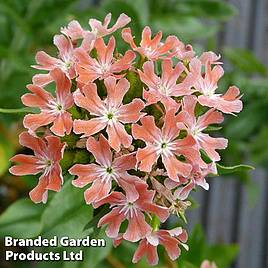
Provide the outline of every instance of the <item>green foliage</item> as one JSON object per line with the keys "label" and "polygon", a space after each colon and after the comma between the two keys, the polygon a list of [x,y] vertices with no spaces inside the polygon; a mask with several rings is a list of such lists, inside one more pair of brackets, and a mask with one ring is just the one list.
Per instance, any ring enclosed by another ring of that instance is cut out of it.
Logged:
{"label": "green foliage", "polygon": [[225,166],[218,164],[217,163],[217,167],[218,175],[224,175],[233,173],[238,172],[245,172],[250,171],[254,169],[255,168],[249,165],[244,165],[240,164],[242,165],[230,166]]}
{"label": "green foliage", "polygon": [[254,55],[253,53],[247,50],[239,48],[225,48],[224,51],[225,56],[226,56],[233,65],[241,71],[245,73],[251,74],[258,73],[264,75],[268,72],[267,71],[266,66],[259,61]]}
{"label": "green foliage", "polygon": [[232,263],[237,255],[239,251],[239,246],[234,244],[230,245],[217,244],[215,245],[209,245],[206,240],[204,232],[201,226],[197,225],[191,235],[188,242],[189,248],[189,252],[183,252],[179,261],[179,267],[188,268],[200,267],[202,261],[206,259],[212,261],[213,261],[217,264],[218,268],[228,268]]}
{"label": "green foliage", "polygon": [[44,209],[44,205],[37,205],[33,203],[30,199],[26,198],[27,199],[21,199],[11,205],[0,217],[0,237],[4,238],[3,237],[8,235],[17,238],[31,238],[39,235],[42,228],[41,221],[40,221],[42,213]]}
{"label": "green foliage", "polygon": [[55,195],[49,204],[44,211],[41,218],[42,226],[42,235],[46,237],[53,237],[54,235],[61,236],[68,236],[74,238],[80,238],[85,235],[84,228],[86,224],[92,217],[92,206],[86,205],[84,200],[83,189],[79,189],[72,186],[70,179],[64,185],[61,191]]}
{"label": "green foliage", "polygon": [[[197,50],[204,51],[203,45],[197,45],[198,41],[213,40],[222,23],[237,14],[237,10],[225,1],[217,0],[147,0],[102,0],[98,6],[93,6],[85,2],[82,9],[79,0],[7,0],[0,3],[0,121],[9,126],[10,122],[21,121],[22,117],[30,109],[22,107],[20,96],[26,92],[25,85],[31,82],[31,78],[35,71],[28,66],[34,64],[34,56],[36,51],[43,50],[54,56],[57,52],[52,43],[53,35],[59,32],[60,27],[67,24],[71,19],[78,19],[84,27],[88,28],[88,18],[92,16],[102,20],[109,11],[113,13],[112,24],[122,11],[132,17],[131,27],[138,43],[140,41],[141,31],[145,25],[150,25],[154,32],[162,30],[164,35],[175,34],[184,41],[191,41]],[[267,123],[268,103],[268,89],[267,68],[248,50],[229,48],[225,48],[223,57],[231,63],[231,71],[227,73],[223,83],[226,87],[230,84],[237,84],[243,91],[244,111],[237,117],[229,118],[223,130],[226,137],[230,139],[230,146],[223,160],[224,165],[231,160],[239,163],[244,162],[244,155],[250,155],[252,162],[268,167],[268,127]],[[11,235],[15,237],[25,238],[35,237],[40,234],[47,237],[61,235],[80,238],[88,234],[102,236],[104,232],[96,233],[97,222],[107,209],[102,210],[93,217],[93,210],[91,206],[85,205],[83,194],[84,190],[71,187],[71,181],[67,179],[61,192],[54,194],[50,193],[51,199],[46,206],[32,203],[29,199],[22,199],[12,204],[0,217],[0,236]],[[228,268],[238,252],[237,245],[219,245],[211,246],[207,244],[203,231],[199,225],[190,237],[190,252],[183,251],[179,264],[179,268],[199,268],[201,263],[205,259],[214,260],[220,268]],[[48,267],[80,268],[91,267],[111,267],[105,259],[111,249],[112,241],[106,238],[107,247],[103,249],[90,248],[85,251],[85,261],[78,263],[50,263]],[[137,245],[124,242],[120,250],[113,250],[112,254],[119,259],[128,267],[144,268],[149,266],[144,260],[135,265],[129,263]],[[0,175],[4,174],[9,166],[8,159],[12,156],[15,149],[7,137],[0,135]],[[140,96],[142,86],[136,78],[135,73],[128,73],[127,78],[133,82],[129,95],[124,99],[125,103],[134,96]],[[240,165],[226,167],[218,164],[218,171],[220,175],[236,172],[240,175],[246,171],[251,170],[252,166]],[[88,154],[81,150],[76,155],[72,152],[65,154],[66,159],[62,162],[64,171],[68,169],[70,161],[87,160]],[[124,50],[128,49],[128,45],[123,42],[119,33],[116,33],[118,48]],[[160,263],[157,267],[166,266],[163,249],[159,248]],[[202,150],[202,157],[208,163],[212,161]],[[80,118],[79,111],[71,110],[75,118]],[[218,131],[219,127],[210,127],[206,131]],[[41,263],[38,268],[47,267],[48,263]],[[74,140],[66,140],[71,144]],[[18,267],[25,267],[21,263]]]}

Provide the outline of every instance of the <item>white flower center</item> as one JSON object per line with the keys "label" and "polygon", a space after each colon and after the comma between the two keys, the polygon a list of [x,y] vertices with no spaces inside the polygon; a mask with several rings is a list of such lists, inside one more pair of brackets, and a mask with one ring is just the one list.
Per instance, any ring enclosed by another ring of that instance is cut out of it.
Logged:
{"label": "white flower center", "polygon": [[52,100],[54,101],[50,101],[47,106],[49,111],[49,113],[56,114],[56,115],[65,112],[64,106],[63,102],[62,104],[59,100]]}
{"label": "white flower center", "polygon": [[127,204],[123,205],[120,211],[119,212],[119,213],[123,213],[124,215],[129,217],[132,218],[133,218],[134,214],[135,215],[137,216],[137,205],[136,207],[135,203],[128,202]]}

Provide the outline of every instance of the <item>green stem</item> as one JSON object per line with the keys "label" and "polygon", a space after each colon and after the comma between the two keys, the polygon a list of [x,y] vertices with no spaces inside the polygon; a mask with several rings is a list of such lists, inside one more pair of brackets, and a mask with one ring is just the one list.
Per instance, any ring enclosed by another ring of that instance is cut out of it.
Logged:
{"label": "green stem", "polygon": [[10,109],[0,108],[0,113],[6,113],[10,114],[17,113],[25,113],[32,112],[32,109],[28,108],[24,108]]}

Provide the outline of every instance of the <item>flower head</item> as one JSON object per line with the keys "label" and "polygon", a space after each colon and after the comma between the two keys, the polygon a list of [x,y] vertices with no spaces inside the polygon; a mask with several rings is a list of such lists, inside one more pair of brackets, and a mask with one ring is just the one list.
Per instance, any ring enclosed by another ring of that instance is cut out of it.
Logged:
{"label": "flower head", "polygon": [[129,43],[133,50],[136,51],[144,57],[145,57],[149,60],[155,61],[156,60],[167,57],[168,55],[174,47],[175,45],[175,41],[178,39],[174,36],[169,36],[164,43],[161,42],[162,36],[162,32],[158,32],[154,38],[151,37],[152,33],[150,27],[146,26],[143,31],[142,34],[142,39],[139,48],[136,44],[130,28],[126,28],[122,30],[122,38],[123,38],[125,42]]}
{"label": "flower head", "polygon": [[28,132],[23,132],[20,136],[20,144],[33,150],[34,156],[30,155],[18,154],[11,158],[11,161],[19,163],[19,165],[12,166],[9,170],[11,174],[19,176],[27,175],[31,174],[34,175],[42,173],[39,179],[38,185],[30,192],[30,197],[34,203],[39,203],[41,202],[46,203],[48,194],[48,190],[60,191],[61,187],[63,183],[63,178],[60,164],[60,160],[63,158],[63,154],[65,146],[65,144],[61,142],[59,138],[54,136],[48,136],[43,139],[31,136]]}
{"label": "flower head", "polygon": [[78,175],[77,179],[73,181],[73,185],[77,187],[83,187],[88,184],[92,183],[91,187],[85,191],[85,199],[88,205],[105,197],[110,193],[112,186],[112,182],[114,181],[123,188],[126,193],[128,200],[134,201],[139,197],[135,187],[134,182],[141,181],[138,177],[128,174],[127,171],[135,168],[136,162],[135,154],[126,154],[118,157],[114,157],[114,159],[108,142],[104,136],[100,134],[99,141],[97,141],[92,137],[89,138],[87,142],[87,150],[93,154],[96,160],[97,164],[89,164],[85,165],[79,164],[74,165],[69,171],[71,175]]}
{"label": "flower head", "polygon": [[32,132],[36,131],[39,127],[48,125],[53,123],[50,129],[53,133],[59,136],[64,136],[65,133],[70,134],[72,127],[72,116],[67,110],[71,108],[73,104],[73,97],[70,90],[71,88],[71,82],[63,72],[59,69],[55,69],[50,72],[50,75],[55,82],[57,87],[56,92],[56,98],[50,93],[42,88],[36,85],[28,85],[27,88],[33,93],[27,93],[22,96],[22,101],[24,105],[31,107],[36,107],[40,109],[42,113],[36,114],[30,114],[26,115],[23,122],[24,126]]}
{"label": "flower head", "polygon": [[113,207],[112,211],[107,214],[100,219],[98,226],[108,225],[106,233],[109,237],[114,238],[118,237],[119,230],[121,225],[124,220],[128,220],[128,226],[126,231],[123,235],[123,239],[130,241],[135,242],[143,238],[151,232],[152,230],[151,226],[146,222],[144,213],[148,214],[152,213],[158,216],[161,221],[163,222],[167,219],[168,215],[168,209],[157,205],[153,203],[153,199],[155,192],[147,189],[147,184],[143,182],[136,182],[135,186],[139,196],[135,201],[129,200],[127,196],[120,192],[114,192],[109,195],[105,198],[96,203],[96,206],[99,206],[103,204],[108,203]]}
{"label": "flower head", "polygon": [[191,94],[192,92],[191,88],[194,83],[194,79],[190,72],[187,77],[181,82],[177,84],[177,81],[182,74],[185,70],[184,64],[179,63],[173,68],[172,60],[162,60],[162,77],[157,76],[154,71],[154,63],[151,61],[146,62],[143,66],[143,72],[139,70],[139,75],[142,82],[147,85],[149,90],[144,90],[143,95],[146,100],[148,105],[155,103],[159,101],[163,103],[166,109],[167,110],[171,109],[178,108],[178,103],[171,97],[176,97]]}
{"label": "flower head", "polygon": [[179,119],[185,124],[188,134],[192,135],[196,141],[199,148],[204,150],[210,158],[214,161],[220,161],[220,156],[216,150],[221,149],[226,149],[228,142],[228,140],[223,138],[215,138],[204,132],[207,127],[212,124],[218,124],[222,123],[224,119],[222,113],[214,110],[216,109],[211,109],[201,116],[197,118],[195,114],[195,109],[198,99],[194,96],[185,96],[183,102],[183,107],[182,112],[178,115]]}
{"label": "flower head", "polygon": [[188,247],[185,243],[188,238],[186,231],[180,227],[170,230],[162,230],[154,231],[141,240],[137,249],[133,257],[133,263],[137,263],[143,256],[146,256],[149,264],[152,265],[156,265],[158,262],[158,256],[157,249],[158,245],[163,245],[167,253],[171,260],[175,260],[181,255],[181,251],[179,246],[184,246],[188,251]]}
{"label": "flower head", "polygon": [[206,167],[202,167],[202,168],[198,165],[192,163],[192,169],[190,175],[187,177],[180,177],[180,181],[178,182],[175,181],[168,178],[165,181],[165,186],[169,189],[177,188],[174,192],[173,197],[176,200],[183,200],[187,199],[191,191],[197,186],[199,186],[206,190],[210,189],[209,188],[209,185],[206,180],[206,176],[210,174],[217,174],[217,170],[216,165],[213,161],[212,163],[207,164]]}
{"label": "flower head", "polygon": [[100,21],[96,19],[90,19],[89,22],[91,29],[90,31],[86,30],[83,29],[78,21],[74,20],[69,23],[67,27],[63,27],[61,28],[61,32],[75,41],[75,40],[83,38],[88,34],[86,33],[93,33],[96,39],[102,37],[104,37],[111,34],[121,28],[122,28],[128,24],[131,20],[126,14],[122,13],[118,18],[115,24],[110,28],[108,28],[111,20],[112,14],[110,13],[108,14],[107,14],[103,22],[103,23]]}
{"label": "flower head", "polygon": [[[218,87],[218,83],[219,79],[223,76],[224,72],[223,68],[218,64],[212,67],[211,56],[209,61],[207,56],[206,59],[202,59],[206,62],[206,71],[203,76],[202,69],[202,63],[200,59],[195,58],[191,60],[190,65],[190,71],[196,76],[196,81],[194,86],[196,90],[202,94],[198,97],[198,101],[201,105],[214,108],[219,110],[225,113],[230,114],[237,113],[241,111],[243,106],[239,96],[240,92],[238,88],[234,86],[229,87],[228,91],[224,94],[220,94],[214,93]],[[212,60],[217,60],[214,56]]]}
{"label": "flower head", "polygon": [[107,133],[110,146],[117,151],[119,151],[121,145],[127,148],[132,144],[132,137],[126,131],[123,124],[137,122],[143,115],[140,111],[144,108],[144,104],[142,100],[138,99],[134,99],[131,103],[124,105],[122,104],[123,98],[130,86],[128,80],[124,78],[120,79],[117,83],[115,78],[110,77],[104,80],[107,91],[107,97],[105,100],[101,100],[97,92],[97,88],[95,84],[91,83],[83,87],[82,92],[78,89],[74,94],[74,98],[76,105],[85,109],[90,112],[90,113],[94,118],[87,120],[74,120],[74,131],[77,135],[83,133],[83,137],[88,137],[93,135],[106,128]]}
{"label": "flower head", "polygon": [[[59,52],[58,58],[53,57],[48,55],[46,52],[42,51],[37,52],[36,57],[36,61],[38,65],[31,66],[36,69],[41,70],[51,71],[57,68],[61,69],[69,79],[73,79],[76,76],[74,66],[74,49],[70,39],[69,39],[63,35],[54,35],[54,45],[58,48]],[[44,86],[48,84],[53,81],[53,77],[49,74],[38,74],[33,77],[33,83],[40,86]]]}
{"label": "flower head", "polygon": [[114,58],[115,40],[112,36],[109,41],[107,47],[102,38],[97,39],[95,43],[95,47],[97,52],[98,58],[93,58],[82,48],[76,49],[75,54],[78,62],[76,68],[78,75],[77,82],[84,84],[95,81],[97,79],[101,80],[111,76],[118,78],[124,77],[120,72],[129,69],[132,63],[135,58],[135,53],[132,51],[127,51],[124,56],[118,59]]}
{"label": "flower head", "polygon": [[168,176],[173,180],[178,181],[180,176],[187,176],[191,173],[192,166],[191,164],[180,160],[176,157],[181,156],[191,161],[198,163],[202,166],[205,164],[202,160],[196,147],[196,143],[192,136],[188,136],[182,139],[178,139],[181,129],[179,123],[175,126],[174,122],[178,121],[173,110],[169,110],[166,115],[162,129],[160,129],[155,125],[154,118],[151,116],[142,117],[141,121],[142,125],[141,126],[137,124],[133,125],[132,132],[134,138],[143,140],[146,144],[146,148],[138,149],[137,156],[138,166],[140,170],[148,172],[152,170],[153,165],[157,163],[157,159],[161,156],[164,165],[167,171]]}

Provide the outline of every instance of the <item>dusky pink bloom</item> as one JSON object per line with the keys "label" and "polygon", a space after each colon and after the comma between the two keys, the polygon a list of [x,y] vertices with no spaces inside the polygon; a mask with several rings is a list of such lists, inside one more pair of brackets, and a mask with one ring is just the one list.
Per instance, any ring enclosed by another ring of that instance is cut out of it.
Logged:
{"label": "dusky pink bloom", "polygon": [[180,227],[170,230],[161,230],[155,231],[148,235],[143,239],[139,243],[139,245],[133,257],[132,263],[136,263],[144,257],[142,256],[146,256],[149,264],[152,265],[157,265],[159,260],[157,250],[157,248],[160,244],[164,247],[170,259],[174,261],[180,256],[181,250],[179,246],[183,246],[184,248],[188,250],[188,246],[185,244],[188,240],[188,236],[186,231]]}
{"label": "dusky pink bloom", "polygon": [[175,57],[179,59],[185,61],[183,60],[187,61],[191,60],[195,55],[195,53],[192,46],[189,44],[185,45],[182,41],[177,38],[175,41],[175,45],[173,50],[170,54],[169,57]]}
{"label": "dusky pink bloom", "polygon": [[204,261],[203,261],[200,268],[217,268],[217,264],[216,266],[215,262],[211,262],[207,260],[206,260]]}
{"label": "dusky pink bloom", "polygon": [[89,24],[91,28],[91,32],[95,34],[97,38],[106,36],[107,35],[111,34],[121,28],[125,27],[131,20],[132,19],[125,14],[123,12],[118,18],[115,24],[110,28],[108,28],[110,23],[112,14],[110,13],[106,15],[106,16],[103,23],[100,21],[95,19],[91,19],[89,20]]}
{"label": "dusky pink bloom", "polygon": [[121,28],[122,28],[128,24],[131,20],[132,19],[125,14],[123,12],[118,18],[115,24],[110,28],[108,28],[111,21],[112,14],[110,13],[108,14],[107,14],[103,22],[103,23],[100,21],[96,19],[91,19],[89,20],[89,24],[91,28],[91,30],[84,30],[81,26],[78,21],[74,20],[69,23],[67,27],[65,27],[61,28],[61,32],[70,37],[74,41],[85,37],[85,36],[88,32],[94,34],[94,35],[96,39],[102,37],[109,35]]}
{"label": "dusky pink bloom", "polygon": [[135,181],[141,181],[138,177],[128,174],[127,171],[135,168],[136,160],[135,153],[128,154],[113,158],[113,156],[108,142],[104,136],[100,134],[99,141],[97,141],[91,136],[87,141],[87,150],[93,154],[98,164],[86,164],[88,165],[78,164],[74,165],[69,171],[70,174],[79,176],[78,178],[72,181],[73,185],[80,188],[90,184],[92,185],[84,192],[85,199],[87,204],[97,201],[105,197],[110,193],[112,186],[112,181],[114,181],[126,191],[127,200],[134,201],[139,197],[134,184]]}
{"label": "dusky pink bloom", "polygon": [[174,191],[173,198],[176,200],[183,200],[187,199],[190,193],[196,186],[200,186],[204,189],[207,190],[209,189],[209,185],[206,180],[206,176],[210,174],[217,174],[217,171],[216,164],[213,162],[209,164],[208,163],[206,167],[202,168],[198,165],[192,163],[192,170],[190,174],[187,178],[185,177],[180,177],[180,182],[176,182],[168,178],[164,181],[165,186],[169,189],[178,188]]}
{"label": "dusky pink bloom", "polygon": [[126,131],[123,124],[137,122],[144,114],[140,112],[145,106],[141,99],[135,99],[130,103],[123,105],[122,102],[123,98],[130,86],[130,84],[127,79],[123,78],[118,81],[117,83],[114,77],[110,77],[103,80],[107,90],[107,97],[105,100],[101,100],[97,92],[97,86],[93,82],[83,87],[82,91],[78,89],[74,94],[74,100],[77,105],[89,111],[94,118],[87,120],[74,120],[74,132],[77,134],[83,134],[83,137],[88,137],[93,135],[106,128],[107,133],[110,146],[117,151],[119,151],[121,145],[127,148],[132,144],[132,137]]}
{"label": "dusky pink bloom", "polygon": [[143,182],[135,182],[135,186],[139,196],[135,201],[129,200],[127,196],[120,192],[113,192],[106,197],[95,203],[95,206],[99,206],[108,203],[113,207],[111,211],[100,219],[98,226],[108,225],[106,232],[107,236],[113,238],[117,238],[119,231],[121,225],[124,220],[128,220],[128,226],[126,231],[123,235],[123,239],[130,241],[135,242],[143,238],[147,235],[152,231],[152,227],[146,222],[145,218],[145,214],[153,213],[158,216],[162,223],[168,218],[169,214],[168,209],[164,207],[157,205],[153,203],[153,199],[156,191],[147,190],[148,185]]}
{"label": "dusky pink bloom", "polygon": [[221,57],[220,55],[216,55],[214,52],[210,51],[206,52],[205,52],[200,56],[199,60],[200,58],[201,63],[205,65],[218,64],[223,64],[221,63],[223,62],[219,61]]}
{"label": "dusky pink bloom", "polygon": [[62,172],[60,164],[60,161],[63,157],[65,143],[61,143],[60,138],[53,136],[48,136],[43,139],[36,137],[31,136],[28,132],[24,132],[20,135],[19,140],[21,145],[29,148],[34,151],[34,155],[28,155],[20,154],[16,155],[9,160],[18,163],[18,165],[12,166],[9,170],[11,174],[18,176],[30,175],[35,175],[39,173],[43,173],[40,177],[37,185],[29,194],[32,201],[36,203],[40,203],[41,202],[46,203],[48,194],[48,190],[56,191],[60,191],[63,180]]}
{"label": "dusky pink bloom", "polygon": [[41,87],[34,85],[28,85],[27,88],[33,93],[27,93],[21,98],[24,105],[31,107],[37,107],[42,111],[38,114],[29,114],[25,116],[23,122],[24,126],[32,132],[36,131],[39,127],[48,125],[52,123],[54,124],[49,128],[53,133],[59,136],[64,136],[66,132],[66,134],[70,134],[72,127],[72,115],[67,110],[73,106],[73,97],[71,91],[71,82],[63,72],[59,69],[55,69],[50,72],[50,75],[56,84],[56,97]]}
{"label": "dusky pink bloom", "polygon": [[85,49],[81,48],[76,49],[75,52],[76,58],[78,62],[76,65],[76,70],[78,74],[77,82],[85,84],[95,81],[97,79],[104,79],[110,76],[115,76],[113,77],[120,78],[125,75],[119,73],[128,69],[129,69],[132,63],[136,56],[133,51],[127,51],[124,56],[118,59],[114,59],[115,40],[112,36],[109,41],[107,47],[102,38],[98,38],[95,42],[95,47],[97,52],[98,58],[93,58],[89,55]]}
{"label": "dusky pink bloom", "polygon": [[[74,49],[72,43],[70,39],[63,35],[54,35],[54,45],[58,48],[59,52],[58,58],[53,57],[47,54],[46,52],[42,51],[37,52],[35,59],[38,65],[33,65],[32,67],[39,70],[44,70],[49,71],[53,70],[57,68],[61,69],[66,75],[69,79],[73,79],[76,75],[74,65]],[[47,74],[38,74],[33,77],[33,83],[40,86],[44,86],[48,84],[54,80],[49,73]]]}
{"label": "dusky pink bloom", "polygon": [[184,65],[182,63],[178,63],[173,69],[173,64],[171,60],[162,60],[162,77],[156,76],[154,69],[154,62],[148,60],[143,66],[143,72],[138,70],[140,78],[143,83],[147,85],[149,90],[143,90],[143,96],[146,100],[148,105],[160,101],[165,105],[166,110],[171,109],[178,108],[178,103],[171,97],[187,95],[193,93],[191,88],[194,84],[194,78],[190,72],[185,79],[181,83],[177,83],[178,78],[179,78],[185,69]]}
{"label": "dusky pink bloom", "polygon": [[134,124],[132,128],[133,138],[143,140],[146,144],[146,148],[138,148],[137,156],[138,166],[141,171],[151,172],[153,165],[156,164],[157,160],[160,156],[169,176],[172,180],[179,181],[179,176],[188,177],[192,168],[191,164],[178,160],[176,156],[184,156],[186,159],[204,166],[205,163],[201,160],[200,154],[196,146],[196,143],[193,137],[189,135],[186,138],[178,139],[181,129],[179,124],[176,124],[177,120],[174,110],[169,110],[166,114],[163,127],[160,130],[155,124],[153,116],[148,116],[141,118],[142,125]]}
{"label": "dusky pink bloom", "polygon": [[69,22],[69,24],[65,27],[61,27],[61,33],[62,33],[68,37],[73,41],[84,38],[86,31],[85,31],[77,20],[73,20]]}
{"label": "dusky pink bloom", "polygon": [[149,60],[156,61],[154,60],[162,59],[168,56],[168,55],[174,47],[177,39],[175,36],[168,36],[165,42],[163,44],[161,41],[162,37],[162,33],[161,31],[156,34],[152,39],[152,33],[150,27],[146,26],[143,31],[142,34],[142,39],[139,48],[136,44],[130,28],[126,28],[122,30],[122,37],[124,40],[126,42],[131,46],[133,50],[138,52],[141,55]]}
{"label": "dusky pink bloom", "polygon": [[242,102],[240,99],[240,92],[238,88],[234,86],[229,87],[228,91],[224,94],[218,94],[215,92],[218,87],[218,82],[223,75],[224,71],[222,67],[218,64],[218,65],[212,67],[210,63],[206,65],[206,71],[204,75],[202,73],[202,63],[199,59],[195,58],[190,61],[190,71],[196,76],[196,81],[194,87],[198,91],[203,95],[198,96],[198,101],[201,105],[211,107],[219,110],[225,113],[230,114],[237,113],[241,111],[243,107]]}
{"label": "dusky pink bloom", "polygon": [[224,118],[221,112],[215,111],[215,109],[211,109],[207,112],[197,118],[195,114],[195,109],[197,102],[197,97],[193,96],[185,96],[183,100],[182,112],[180,113],[178,117],[180,121],[184,122],[187,130],[188,134],[192,135],[196,141],[198,145],[199,149],[203,149],[207,154],[214,162],[220,160],[220,156],[216,150],[221,149],[225,149],[228,144],[228,140],[224,138],[216,138],[212,137],[208,134],[203,132],[209,125],[214,124],[219,124],[223,122]]}

